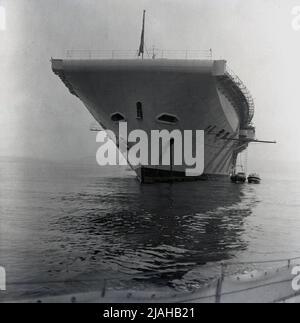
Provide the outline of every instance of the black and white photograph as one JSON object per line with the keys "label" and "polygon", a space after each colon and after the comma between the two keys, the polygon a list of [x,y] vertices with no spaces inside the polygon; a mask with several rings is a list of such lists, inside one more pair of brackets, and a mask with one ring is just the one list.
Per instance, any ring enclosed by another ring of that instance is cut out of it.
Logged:
{"label": "black and white photograph", "polygon": [[[300,0],[0,0],[0,303],[97,303],[99,319],[136,319],[199,318],[196,304],[219,303],[300,303],[300,119]],[[148,304],[144,311],[133,308],[132,304]]]}

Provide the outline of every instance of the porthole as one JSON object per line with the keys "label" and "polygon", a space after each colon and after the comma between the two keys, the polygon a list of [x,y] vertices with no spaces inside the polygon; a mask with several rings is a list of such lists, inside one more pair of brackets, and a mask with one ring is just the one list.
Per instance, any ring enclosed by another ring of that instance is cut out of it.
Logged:
{"label": "porthole", "polygon": [[111,120],[114,122],[118,122],[125,121],[125,119],[124,115],[118,112],[114,113],[111,115]]}
{"label": "porthole", "polygon": [[170,124],[174,124],[178,123],[179,120],[177,116],[165,113],[163,114],[162,114],[157,117],[157,121],[163,123]]}

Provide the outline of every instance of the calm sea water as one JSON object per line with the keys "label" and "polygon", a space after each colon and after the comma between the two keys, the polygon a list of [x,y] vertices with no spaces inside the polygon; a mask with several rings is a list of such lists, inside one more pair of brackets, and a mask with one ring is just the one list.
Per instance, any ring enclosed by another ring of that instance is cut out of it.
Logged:
{"label": "calm sea water", "polygon": [[0,266],[7,268],[7,292],[0,294],[0,301],[96,290],[100,289],[104,278],[114,288],[146,289],[165,286],[176,289],[187,289],[201,286],[204,282],[218,275],[221,261],[229,262],[286,258],[300,255],[300,180],[282,178],[266,179],[259,185],[238,185],[227,182],[206,182],[140,185],[130,171],[105,169],[90,165],[41,162],[43,161],[0,159]]}

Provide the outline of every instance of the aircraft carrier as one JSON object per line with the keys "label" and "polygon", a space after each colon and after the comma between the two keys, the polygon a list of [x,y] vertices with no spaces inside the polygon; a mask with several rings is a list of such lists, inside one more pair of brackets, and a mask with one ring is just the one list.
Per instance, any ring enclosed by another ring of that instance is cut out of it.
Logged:
{"label": "aircraft carrier", "polygon": [[68,52],[66,59],[52,59],[52,70],[63,82],[71,93],[80,99],[99,124],[105,129],[109,129],[118,134],[119,122],[127,121],[128,131],[142,129],[149,134],[151,130],[205,130],[205,149],[204,153],[205,165],[204,173],[198,177],[185,176],[186,165],[176,166],[143,166],[133,167],[142,183],[161,181],[186,180],[205,180],[226,177],[235,170],[238,154],[248,147],[249,142],[255,141],[255,129],[252,123],[254,112],[254,104],[252,96],[241,80],[227,68],[227,62],[223,60],[213,60],[209,55],[209,51],[198,53],[200,58],[189,59],[190,52],[177,52],[175,58],[166,58],[172,54],[167,52],[154,53],[149,59],[142,59],[135,55],[131,56],[127,53],[114,51],[106,52],[104,57],[103,52],[81,51]]}

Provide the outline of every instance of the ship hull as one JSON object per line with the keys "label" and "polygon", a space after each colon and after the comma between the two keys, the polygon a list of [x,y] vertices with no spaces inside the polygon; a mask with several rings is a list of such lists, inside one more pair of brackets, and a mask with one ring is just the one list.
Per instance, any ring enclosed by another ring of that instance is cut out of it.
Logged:
{"label": "ship hull", "polygon": [[[91,61],[77,60],[54,60],[52,64],[53,71],[61,78],[71,93],[79,98],[102,127],[113,131],[119,137],[119,123],[113,117],[117,115],[122,116],[127,123],[128,132],[138,129],[144,130],[150,137],[152,130],[178,130],[183,134],[185,130],[204,130],[204,173],[200,176],[186,176],[187,165],[153,166],[141,165],[134,168],[140,181],[147,182],[182,180],[204,180],[228,177],[230,173],[235,166],[237,154],[247,146],[238,141],[241,124],[241,116],[232,102],[230,95],[225,92],[220,81],[225,72],[225,61],[195,61],[187,62],[164,60],[143,62],[139,60],[130,61],[96,60]],[[158,120],[161,115],[176,116],[175,124]],[[137,104],[142,110],[142,117],[137,115]],[[162,148],[161,157],[169,150]],[[194,155],[197,147],[193,147]]]}
{"label": "ship hull", "polygon": [[178,171],[170,171],[164,170],[157,168],[143,167],[139,167],[141,168],[135,169],[137,176],[141,183],[145,184],[173,182],[177,182],[208,181],[228,181],[228,174],[208,174],[204,173],[200,176],[186,176],[186,174],[183,170],[182,172]]}

